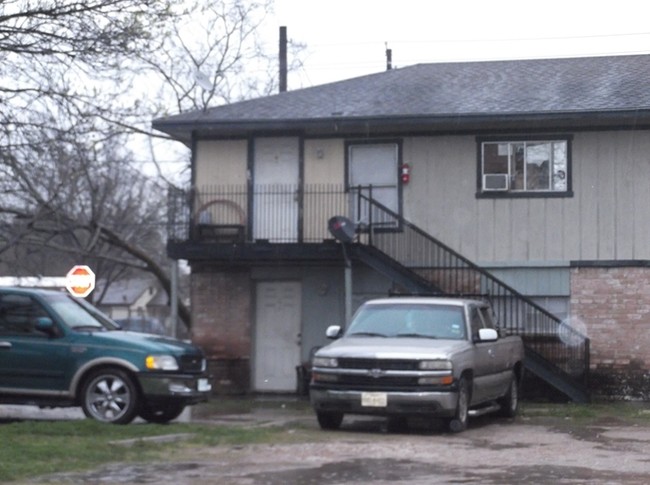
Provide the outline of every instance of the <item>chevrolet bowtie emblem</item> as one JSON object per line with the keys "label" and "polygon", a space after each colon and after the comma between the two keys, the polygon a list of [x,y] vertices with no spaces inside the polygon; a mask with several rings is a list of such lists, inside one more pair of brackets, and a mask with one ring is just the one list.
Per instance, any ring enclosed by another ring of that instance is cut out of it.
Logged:
{"label": "chevrolet bowtie emblem", "polygon": [[369,376],[374,378],[378,378],[384,375],[384,371],[383,371],[380,369],[370,369],[368,372]]}

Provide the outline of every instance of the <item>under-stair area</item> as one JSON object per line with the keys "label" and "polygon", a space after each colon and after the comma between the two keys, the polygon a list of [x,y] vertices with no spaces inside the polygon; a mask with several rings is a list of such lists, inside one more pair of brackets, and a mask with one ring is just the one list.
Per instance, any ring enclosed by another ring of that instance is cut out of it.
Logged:
{"label": "under-stair area", "polygon": [[393,279],[406,293],[424,295],[448,295],[487,298],[492,305],[501,330],[507,334],[518,335],[522,338],[525,348],[525,367],[528,372],[545,382],[574,402],[584,403],[589,401],[587,382],[589,367],[589,339],[527,297],[467,259],[405,219],[374,200],[371,190],[359,190],[356,212],[363,222],[358,229],[357,241],[349,244],[348,250],[350,257]]}

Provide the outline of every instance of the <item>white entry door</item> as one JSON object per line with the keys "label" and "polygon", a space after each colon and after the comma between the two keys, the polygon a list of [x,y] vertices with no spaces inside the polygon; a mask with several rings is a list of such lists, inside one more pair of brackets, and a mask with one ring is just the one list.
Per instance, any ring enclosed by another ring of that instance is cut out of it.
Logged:
{"label": "white entry door", "polygon": [[259,138],[255,139],[254,156],[254,220],[253,235],[254,239],[266,239],[272,242],[296,242],[298,231],[298,202],[299,166],[299,139],[295,137],[284,137],[282,138]]}
{"label": "white entry door", "polygon": [[301,353],[301,282],[279,281],[273,282],[258,282],[256,291],[254,388],[258,391],[295,391],[297,383],[296,374],[296,366],[300,365]]}
{"label": "white entry door", "polygon": [[399,197],[398,171],[399,157],[398,145],[394,143],[385,143],[381,144],[353,144],[348,146],[348,185],[350,193],[350,215],[353,220],[368,224],[369,216],[367,207],[359,207],[357,203],[358,187],[361,186],[364,195],[369,195],[368,187],[372,185],[372,198],[393,212],[400,214]]}

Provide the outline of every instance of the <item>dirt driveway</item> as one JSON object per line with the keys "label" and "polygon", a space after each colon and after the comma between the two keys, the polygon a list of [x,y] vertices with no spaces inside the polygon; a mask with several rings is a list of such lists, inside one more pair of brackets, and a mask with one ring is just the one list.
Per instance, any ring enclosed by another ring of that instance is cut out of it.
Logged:
{"label": "dirt driveway", "polygon": [[356,484],[447,484],[470,483],[495,484],[650,484],[650,424],[633,425],[612,417],[580,424],[572,419],[540,416],[532,417],[521,416],[512,422],[488,416],[471,420],[469,430],[459,434],[450,434],[435,425],[413,422],[410,428],[398,433],[387,433],[384,420],[346,417],[341,431],[321,433],[311,413],[279,410],[258,410],[250,414],[220,416],[209,421],[231,425],[252,426],[284,425],[287,433],[302,433],[311,438],[299,443],[260,445],[208,447],[192,451],[192,455],[179,455],[166,462],[135,465],[112,465],[87,473],[61,474],[41,478],[31,483],[126,483],[256,485],[314,484],[321,485]]}

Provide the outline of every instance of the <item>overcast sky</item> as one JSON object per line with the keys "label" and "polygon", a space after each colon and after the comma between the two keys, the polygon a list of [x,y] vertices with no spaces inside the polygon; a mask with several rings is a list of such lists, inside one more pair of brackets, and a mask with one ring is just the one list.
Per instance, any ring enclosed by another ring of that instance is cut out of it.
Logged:
{"label": "overcast sky", "polygon": [[650,27],[646,4],[638,0],[601,1],[573,0],[536,2],[521,0],[275,0],[275,13],[268,18],[264,28],[271,44],[277,44],[279,26],[286,25],[289,39],[308,45],[304,57],[304,69],[289,74],[289,89],[305,87],[382,71],[386,68],[385,44],[392,50],[393,67],[401,67],[426,62],[436,62],[609,55],[650,53]]}

